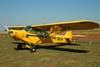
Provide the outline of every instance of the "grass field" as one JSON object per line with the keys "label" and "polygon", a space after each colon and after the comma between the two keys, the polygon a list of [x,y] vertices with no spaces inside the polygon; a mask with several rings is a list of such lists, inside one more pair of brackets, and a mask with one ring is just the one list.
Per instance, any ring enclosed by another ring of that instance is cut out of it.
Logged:
{"label": "grass field", "polygon": [[99,38],[98,40],[91,40],[92,42],[93,43],[89,44],[90,39],[88,40],[77,39],[75,43],[77,43],[80,45],[66,45],[54,47],[39,46],[37,50],[37,52],[33,53],[32,53],[28,50],[15,50],[16,44],[14,44],[12,39],[9,36],[5,35],[0,35],[0,67],[100,67],[100,42]]}

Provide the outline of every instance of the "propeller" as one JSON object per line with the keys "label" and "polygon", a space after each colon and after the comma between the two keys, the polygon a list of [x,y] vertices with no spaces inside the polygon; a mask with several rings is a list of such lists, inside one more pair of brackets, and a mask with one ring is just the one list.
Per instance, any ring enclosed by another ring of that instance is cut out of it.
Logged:
{"label": "propeller", "polygon": [[9,28],[6,26],[4,26],[7,32],[9,32]]}

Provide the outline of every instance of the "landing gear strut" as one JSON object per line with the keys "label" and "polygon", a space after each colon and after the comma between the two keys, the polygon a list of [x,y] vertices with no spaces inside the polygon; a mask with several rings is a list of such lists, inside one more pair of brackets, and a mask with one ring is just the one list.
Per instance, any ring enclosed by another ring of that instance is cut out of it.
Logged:
{"label": "landing gear strut", "polygon": [[25,47],[29,49],[31,53],[32,52],[36,52],[36,45],[32,44],[33,43],[30,43],[26,44],[18,44],[17,47],[18,51],[19,50],[23,49],[24,46],[25,49]]}

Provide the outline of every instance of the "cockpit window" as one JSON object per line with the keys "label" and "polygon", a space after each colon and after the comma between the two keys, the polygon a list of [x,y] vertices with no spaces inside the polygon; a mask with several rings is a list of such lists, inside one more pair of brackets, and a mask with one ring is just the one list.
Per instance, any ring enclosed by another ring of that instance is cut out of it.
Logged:
{"label": "cockpit window", "polygon": [[35,28],[34,28],[30,26],[26,26],[24,30],[27,32],[34,34],[36,34],[40,36],[48,36],[49,35],[47,31],[42,30]]}

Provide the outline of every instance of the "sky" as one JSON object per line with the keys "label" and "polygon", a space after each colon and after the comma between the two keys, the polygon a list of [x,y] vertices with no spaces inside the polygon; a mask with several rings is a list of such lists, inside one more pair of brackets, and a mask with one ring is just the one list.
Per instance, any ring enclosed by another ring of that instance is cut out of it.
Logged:
{"label": "sky", "polygon": [[82,20],[80,19],[82,19],[95,21],[100,24],[100,0],[0,0],[0,30],[2,30],[4,25],[10,26],[11,25],[25,25],[23,26],[39,24],[51,23],[63,21]]}

